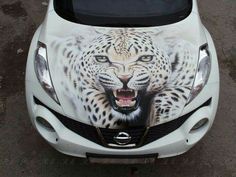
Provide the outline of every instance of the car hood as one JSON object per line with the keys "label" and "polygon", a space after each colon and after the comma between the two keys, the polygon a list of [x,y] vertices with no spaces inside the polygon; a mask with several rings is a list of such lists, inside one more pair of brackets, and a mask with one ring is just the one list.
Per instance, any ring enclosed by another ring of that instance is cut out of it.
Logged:
{"label": "car hood", "polygon": [[153,126],[167,122],[177,118],[180,116],[187,102],[194,79],[198,62],[198,56],[199,46],[205,42],[204,34],[202,31],[201,23],[197,14],[191,13],[189,17],[182,21],[171,25],[157,27],[135,28],[120,28],[98,27],[83,25],[72,23],[61,18],[53,11],[47,16],[39,39],[47,45],[48,57],[49,65],[52,79],[58,98],[66,116],[84,123],[98,127],[115,129],[118,128],[128,128],[136,126]]}

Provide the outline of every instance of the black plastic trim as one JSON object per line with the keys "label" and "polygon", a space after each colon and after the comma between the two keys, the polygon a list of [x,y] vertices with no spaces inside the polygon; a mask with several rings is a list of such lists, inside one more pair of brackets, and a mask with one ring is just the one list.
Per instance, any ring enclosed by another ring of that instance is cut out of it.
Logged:
{"label": "black plastic trim", "polygon": [[60,122],[67,128],[77,134],[93,142],[98,144],[102,144],[101,140],[99,136],[95,127],[93,126],[88,125],[77,121],[62,115],[59,113],[53,110],[48,107],[38,99],[35,97],[34,96],[34,100],[36,104],[43,106],[46,108],[55,115]]}
{"label": "black plastic trim", "polygon": [[114,155],[104,154],[100,154],[86,153],[87,159],[88,157],[101,158],[113,158],[126,159],[126,158],[130,159],[135,158],[133,159],[140,158],[147,158],[158,157],[159,154],[158,153],[154,154],[150,154],[134,155]]}
{"label": "black plastic trim", "polygon": [[[140,138],[136,138],[142,143],[139,143],[136,147],[132,147],[133,148],[137,148],[155,141],[167,135],[176,130],[192,115],[198,110],[203,107],[208,106],[212,103],[212,98],[210,98],[200,106],[187,114],[169,122],[163,124],[148,128],[148,129],[147,133],[143,133],[143,134]],[[53,113],[64,126],[75,133],[93,142],[103,146],[108,147],[109,146],[102,141],[105,137],[101,137],[97,130],[97,127],[92,126],[72,119],[62,115],[53,110],[49,108],[43,103],[35,97],[34,96],[34,100],[36,104],[43,106]],[[111,131],[114,133],[118,133],[122,131],[125,131],[125,129],[107,129],[106,131],[110,132]],[[137,127],[133,127],[128,130],[133,130],[135,131]],[[103,136],[104,136],[102,132],[101,134]],[[131,147],[129,147],[125,148],[127,149]],[[109,143],[110,142],[105,142],[105,143]],[[115,147],[111,147],[109,148],[113,148]]]}

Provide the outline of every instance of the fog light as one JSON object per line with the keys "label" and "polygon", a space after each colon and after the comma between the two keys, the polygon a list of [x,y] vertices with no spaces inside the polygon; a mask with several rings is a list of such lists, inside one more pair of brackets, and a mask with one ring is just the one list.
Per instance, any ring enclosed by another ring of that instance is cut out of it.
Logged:
{"label": "fog light", "polygon": [[39,125],[44,128],[48,130],[48,131],[55,132],[55,130],[48,121],[47,122],[44,118],[40,117],[37,117],[36,120]]}
{"label": "fog light", "polygon": [[197,130],[198,129],[202,127],[208,123],[208,119],[207,118],[203,118],[205,119],[202,119],[194,125],[192,129],[191,128],[190,133]]}

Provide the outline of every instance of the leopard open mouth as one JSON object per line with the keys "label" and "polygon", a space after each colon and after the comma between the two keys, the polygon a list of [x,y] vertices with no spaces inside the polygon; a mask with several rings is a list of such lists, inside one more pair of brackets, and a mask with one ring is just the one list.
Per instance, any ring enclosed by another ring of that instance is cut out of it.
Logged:
{"label": "leopard open mouth", "polygon": [[125,107],[134,107],[136,105],[137,99],[136,99],[138,95],[138,91],[137,91],[130,89],[120,89],[113,91],[113,94],[115,98],[115,102],[117,106],[122,108]]}
{"label": "leopard open mouth", "polygon": [[121,88],[123,89],[113,90],[106,90],[106,93],[109,101],[112,107],[115,111],[120,112],[126,114],[130,113],[138,109],[140,105],[140,102],[143,96],[145,91],[143,90],[135,90],[128,88]]}
{"label": "leopard open mouth", "polygon": [[123,89],[111,90],[106,90],[106,93],[109,101],[112,107],[115,111],[120,112],[126,114],[130,113],[138,109],[140,105],[140,102],[144,95],[145,91],[146,90],[135,90],[128,88],[121,88]]}

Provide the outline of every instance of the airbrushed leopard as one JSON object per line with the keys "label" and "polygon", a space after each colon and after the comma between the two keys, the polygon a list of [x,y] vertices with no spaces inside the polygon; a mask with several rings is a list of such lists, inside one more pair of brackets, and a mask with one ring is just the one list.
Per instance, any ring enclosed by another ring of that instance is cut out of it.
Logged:
{"label": "airbrushed leopard", "polygon": [[[145,126],[152,126],[172,120],[179,116],[188,99],[193,82],[196,68],[196,61],[194,52],[194,48],[191,43],[171,37],[163,39],[160,31],[154,31],[146,32],[142,30],[125,28],[127,29],[114,29],[103,31],[97,31],[75,34],[54,41],[50,46],[56,50],[59,70],[61,74],[61,83],[64,89],[64,93],[71,101],[76,109],[81,104],[82,108],[91,124],[98,127],[109,128],[126,128],[130,126],[143,124]],[[82,110],[76,110],[77,113]]]}

